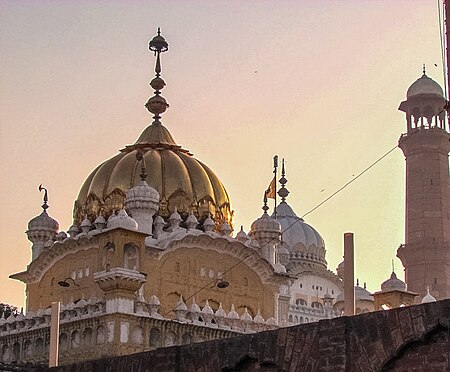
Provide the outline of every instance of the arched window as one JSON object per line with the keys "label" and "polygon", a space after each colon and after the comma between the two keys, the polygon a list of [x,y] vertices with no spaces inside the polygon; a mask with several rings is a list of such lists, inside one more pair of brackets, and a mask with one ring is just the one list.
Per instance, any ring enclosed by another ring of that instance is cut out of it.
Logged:
{"label": "arched window", "polygon": [[83,344],[84,346],[88,346],[91,345],[92,341],[92,328],[86,328],[83,333]]}
{"label": "arched window", "polygon": [[103,344],[105,341],[105,330],[104,326],[101,325],[97,327],[96,334],[96,344]]}
{"label": "arched window", "polygon": [[143,328],[140,326],[135,326],[132,332],[132,339],[133,343],[139,345],[143,344],[144,339],[143,334]]}
{"label": "arched window", "polygon": [[1,360],[4,362],[9,362],[9,348],[7,344],[3,345],[1,353]]}
{"label": "arched window", "polygon": [[191,334],[187,333],[185,333],[184,335],[183,333],[182,339],[182,343],[183,345],[188,344],[190,344],[192,342],[192,338]]}
{"label": "arched window", "polygon": [[76,330],[72,332],[71,337],[71,347],[74,348],[79,348],[80,346],[80,332],[77,330]]}
{"label": "arched window", "polygon": [[165,346],[169,346],[176,345],[176,334],[174,332],[170,331],[168,331],[165,336],[165,343],[164,341]]}
{"label": "arched window", "polygon": [[150,331],[149,339],[151,348],[157,348],[161,346],[161,334],[160,330],[156,328],[152,328]]}
{"label": "arched window", "polygon": [[35,355],[40,356],[43,354],[44,350],[44,344],[43,339],[39,337],[35,341]]}
{"label": "arched window", "polygon": [[298,324],[298,316],[295,316],[294,319],[294,323],[297,324]]}
{"label": "arched window", "polygon": [[31,357],[32,355],[32,343],[29,339],[24,342],[24,356],[27,357]]}
{"label": "arched window", "polygon": [[66,351],[68,348],[68,337],[66,333],[61,333],[59,337],[59,347],[61,351]]}
{"label": "arched window", "polygon": [[124,245],[124,253],[123,251],[124,259],[124,268],[126,269],[138,271],[138,252],[136,247],[132,244],[129,243]]}
{"label": "arched window", "polygon": [[289,315],[288,320],[290,323],[293,323],[293,316],[291,315]]}
{"label": "arched window", "polygon": [[17,362],[21,360],[20,355],[21,348],[20,343],[16,342],[13,345],[13,361],[17,361]]}

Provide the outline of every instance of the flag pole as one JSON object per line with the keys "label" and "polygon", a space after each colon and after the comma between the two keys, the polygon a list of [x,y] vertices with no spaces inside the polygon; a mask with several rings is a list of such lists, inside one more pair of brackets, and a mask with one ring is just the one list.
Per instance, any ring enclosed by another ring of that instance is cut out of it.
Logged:
{"label": "flag pole", "polygon": [[275,187],[274,206],[274,213],[275,221],[277,218],[277,175],[278,161],[278,157],[276,154],[273,159],[274,161],[274,169],[273,174],[274,172]]}

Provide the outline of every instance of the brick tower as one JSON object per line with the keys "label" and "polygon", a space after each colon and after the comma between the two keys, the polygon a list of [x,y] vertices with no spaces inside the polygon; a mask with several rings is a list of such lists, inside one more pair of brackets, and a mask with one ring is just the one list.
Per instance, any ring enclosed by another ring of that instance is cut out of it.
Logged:
{"label": "brick tower", "polygon": [[434,297],[441,299],[450,297],[450,185],[449,162],[450,141],[449,126],[444,108],[446,102],[441,88],[438,83],[426,76],[424,68],[423,76],[411,85],[407,92],[407,99],[400,104],[399,110],[406,113],[407,133],[401,135],[398,146],[403,151],[406,161],[406,198],[405,243],[398,248],[397,255],[402,262],[405,269],[405,279],[409,291],[419,293],[417,301],[426,295],[428,285]]}

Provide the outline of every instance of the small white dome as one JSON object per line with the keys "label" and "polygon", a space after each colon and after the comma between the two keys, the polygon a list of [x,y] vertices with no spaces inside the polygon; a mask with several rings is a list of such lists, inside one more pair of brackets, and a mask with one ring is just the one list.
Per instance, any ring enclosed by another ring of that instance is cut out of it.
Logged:
{"label": "small white dome", "polygon": [[58,231],[59,227],[59,226],[58,222],[49,216],[46,211],[43,211],[40,215],[35,217],[29,221],[28,226],[28,230],[31,231],[39,230],[43,230],[56,233]]}
{"label": "small white dome", "polygon": [[425,303],[436,302],[436,298],[433,297],[430,293],[429,288],[427,288],[427,294],[422,298],[421,303]]}
{"label": "small white dome", "polygon": [[192,303],[189,310],[192,313],[199,313],[201,312],[200,308],[196,303],[195,298],[193,298]]}
{"label": "small white dome", "polygon": [[213,309],[210,307],[209,302],[207,299],[205,305],[203,308],[201,312],[204,314],[212,314],[213,316],[214,312]]}
{"label": "small white dome", "polygon": [[121,209],[117,215],[112,217],[113,218],[109,218],[108,223],[107,225],[108,229],[121,228],[129,230],[136,230],[138,229],[138,225],[136,221],[132,218],[128,216],[128,215],[124,209]]}
{"label": "small white dome", "polygon": [[393,271],[389,279],[385,281],[381,284],[381,290],[383,291],[398,290],[402,291],[406,291],[406,285],[402,280],[398,279],[394,271]]}
{"label": "small white dome", "polygon": [[249,239],[246,233],[244,232],[243,227],[241,224],[241,228],[240,230],[236,235],[236,239],[243,243],[244,243]]}
{"label": "small white dome", "polygon": [[159,299],[156,295],[152,295],[150,298],[149,303],[151,305],[155,305],[159,306],[161,305]]}
{"label": "small white dome", "polygon": [[417,95],[422,94],[433,94],[438,95],[442,97],[443,95],[443,91],[441,87],[437,82],[430,78],[424,73],[421,77],[414,82],[407,90],[407,98]]}
{"label": "small white dome", "polygon": [[264,324],[265,322],[264,318],[261,315],[259,309],[258,312],[254,319],[254,322],[258,324]]}
{"label": "small white dome", "polygon": [[246,306],[243,314],[241,317],[241,320],[246,322],[250,322],[254,319],[252,317],[248,312],[248,310]]}
{"label": "small white dome", "polygon": [[231,307],[231,309],[227,316],[230,319],[239,319],[239,316],[237,312],[235,311],[234,304],[232,304]]}
{"label": "small white dome", "polygon": [[279,224],[274,218],[270,217],[267,213],[263,213],[263,215],[252,223],[251,227],[250,236],[256,232],[259,231],[279,233],[281,230],[280,222]]}
{"label": "small white dome", "polygon": [[222,303],[220,303],[219,307],[215,313],[215,316],[218,317],[226,317],[227,315],[222,306]]}

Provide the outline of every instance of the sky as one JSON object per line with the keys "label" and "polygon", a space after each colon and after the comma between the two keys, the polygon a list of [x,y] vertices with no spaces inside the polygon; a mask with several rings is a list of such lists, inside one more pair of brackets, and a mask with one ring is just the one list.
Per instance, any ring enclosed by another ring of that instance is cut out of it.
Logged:
{"label": "sky", "polygon": [[[242,224],[248,233],[252,222],[262,214],[262,196],[272,177],[272,159],[275,154],[286,159],[288,202],[301,217],[396,145],[400,134],[406,131],[405,115],[397,109],[409,85],[421,76],[423,63],[427,65],[427,74],[442,85],[443,77],[439,34],[437,2],[432,0],[351,0],[143,1],[11,1],[0,0],[0,168],[2,173],[0,185],[0,301],[24,307],[24,285],[8,278],[10,274],[25,270],[31,258],[31,244],[26,237],[27,222],[41,212],[42,196],[37,187],[42,183],[49,191],[49,213],[65,232],[71,224],[73,203],[84,180],[97,165],[114,155],[127,144],[132,144],[152,119],[143,105],[153,93],[148,84],[154,74],[154,56],[147,48],[159,25],[170,49],[162,55],[162,76],[168,84],[162,93],[171,106],[161,119],[177,142],[214,170],[225,186],[231,198],[236,233]],[[319,231],[326,243],[328,267],[334,271],[343,256],[343,233],[350,231],[355,234],[355,275],[373,292],[390,276],[392,258],[399,278],[404,278],[402,263],[395,257],[398,246],[404,242],[405,165],[401,149],[397,149],[304,220]]]}

